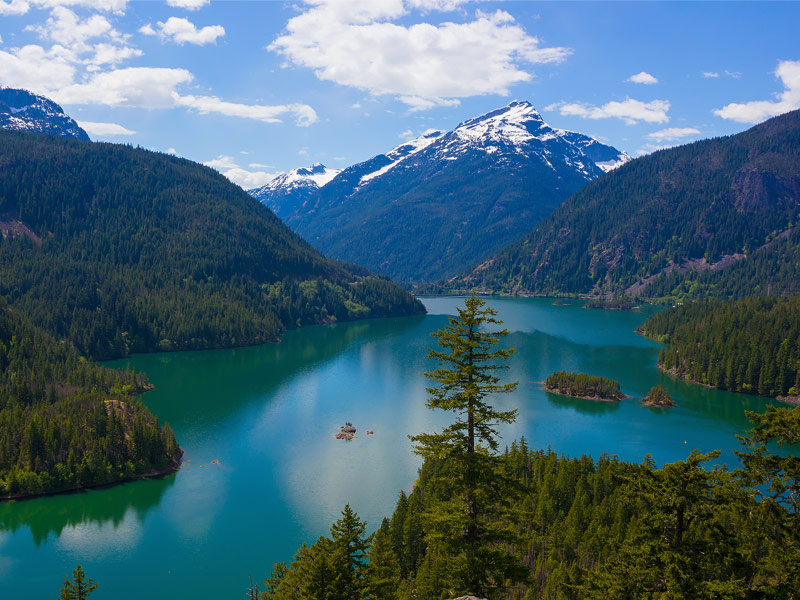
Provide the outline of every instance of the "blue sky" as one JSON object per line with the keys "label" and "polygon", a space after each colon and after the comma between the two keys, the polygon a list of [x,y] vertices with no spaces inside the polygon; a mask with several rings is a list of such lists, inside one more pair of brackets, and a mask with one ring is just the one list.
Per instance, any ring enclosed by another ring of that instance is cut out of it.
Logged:
{"label": "blue sky", "polygon": [[450,130],[462,121],[517,99],[531,101],[551,125],[592,135],[635,156],[678,143],[738,132],[771,116],[800,107],[800,3],[738,2],[465,2],[461,0],[407,0],[258,2],[179,0],[137,2],[124,0],[0,0],[0,85],[25,88],[55,99],[98,140],[121,142],[177,154],[216,167],[245,188],[260,185],[280,171],[316,162],[339,168],[364,160],[428,129]]}

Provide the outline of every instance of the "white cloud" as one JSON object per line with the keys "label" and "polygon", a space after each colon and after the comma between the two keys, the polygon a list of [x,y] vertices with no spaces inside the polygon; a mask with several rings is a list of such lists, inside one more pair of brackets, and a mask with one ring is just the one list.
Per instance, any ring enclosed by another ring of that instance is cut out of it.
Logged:
{"label": "white cloud", "polygon": [[250,168],[269,169],[273,169],[276,167],[259,163],[251,163],[248,165]]}
{"label": "white cloud", "polygon": [[647,137],[654,140],[659,143],[664,142],[670,142],[682,139],[683,138],[695,136],[701,133],[697,128],[668,128],[647,134]]}
{"label": "white cloud", "polygon": [[724,73],[726,76],[737,79],[741,78],[741,73],[739,72],[733,72],[726,70],[725,69]]}
{"label": "white cloud", "polygon": [[137,132],[128,129],[118,124],[114,123],[78,121],[78,125],[84,129],[89,134],[100,136],[122,136],[133,135]]}
{"label": "white cloud", "polygon": [[188,10],[197,10],[205,6],[210,4],[210,0],[167,0],[167,5],[171,7],[182,8]]}
{"label": "white cloud", "polygon": [[702,75],[705,78],[719,78],[719,73],[717,72],[703,72]]}
{"label": "white cloud", "polygon": [[148,35],[153,35],[157,34],[164,40],[171,41],[178,44],[190,43],[197,45],[203,45],[211,43],[215,43],[218,38],[225,35],[225,29],[219,25],[206,26],[199,29],[191,22],[185,18],[171,17],[165,22],[156,23],[157,31],[151,24],[147,24],[139,29],[139,32]]}
{"label": "white cloud", "polygon": [[189,95],[183,96],[173,93],[177,105],[193,108],[202,114],[215,113],[252,119],[270,123],[282,122],[279,116],[289,113],[295,116],[297,125],[308,126],[318,121],[317,114],[311,106],[303,104],[273,105],[269,106],[261,105],[251,105],[227,102],[215,97],[205,96],[193,96]]}
{"label": "white cloud", "polygon": [[177,150],[173,147],[171,147],[166,150],[166,153],[170,154],[177,155]]}
{"label": "white cloud", "polygon": [[[274,173],[262,171],[251,171],[241,168],[235,161],[234,157],[220,154],[217,158],[204,162],[205,165],[213,168],[219,171],[230,180],[245,189],[249,189],[262,186],[276,177],[279,173]],[[249,166],[252,168],[270,168],[265,165],[261,165],[254,163]]]}
{"label": "white cloud", "polygon": [[600,107],[582,103],[556,103],[545,107],[545,111],[558,110],[562,116],[576,116],[586,119],[618,118],[629,124],[634,124],[642,121],[652,123],[663,123],[669,120],[667,113],[670,107],[669,101],[663,100],[654,100],[647,103],[629,98],[621,102],[613,100]]}
{"label": "white cloud", "polygon": [[93,104],[150,108],[171,108],[176,106],[176,86],[190,82],[193,78],[192,74],[185,69],[142,67],[134,67],[99,73],[84,83],[74,83],[56,91],[54,96],[57,101],[66,104]]}
{"label": "white cloud", "polygon": [[24,0],[0,0],[0,15],[7,16],[18,15],[22,15],[27,13],[30,7],[29,3]]}
{"label": "white cloud", "polygon": [[458,103],[459,98],[489,94],[508,94],[511,85],[532,80],[532,74],[521,68],[520,63],[536,64],[561,62],[571,53],[571,49],[559,47],[540,47],[539,39],[528,34],[507,12],[500,10],[491,13],[477,12],[472,20],[464,23],[445,22],[438,25],[423,22],[408,26],[392,23],[413,9],[432,10],[449,10],[461,3],[454,0],[388,0],[381,2],[337,2],[333,0],[307,0],[304,12],[288,21],[285,32],[268,46],[269,50],[282,54],[292,64],[313,69],[319,79],[367,91],[375,95],[393,95],[416,110]]}
{"label": "white cloud", "polygon": [[46,93],[70,84],[74,80],[75,69],[70,63],[57,49],[46,50],[40,45],[28,45],[21,48],[8,52],[0,50],[0,85],[8,87],[16,87],[28,89],[41,93]]}
{"label": "white cloud", "polygon": [[408,140],[412,139],[415,137],[413,131],[410,129],[408,129],[399,134],[400,139]]}
{"label": "white cloud", "polygon": [[656,84],[659,80],[652,75],[643,71],[633,75],[625,81],[636,83],[648,85]]}
{"label": "white cloud", "polygon": [[743,123],[756,123],[777,115],[800,108],[800,61],[780,61],[774,75],[783,82],[784,90],[775,101],[754,101],[743,103],[730,103],[722,108],[713,111],[716,116]]}

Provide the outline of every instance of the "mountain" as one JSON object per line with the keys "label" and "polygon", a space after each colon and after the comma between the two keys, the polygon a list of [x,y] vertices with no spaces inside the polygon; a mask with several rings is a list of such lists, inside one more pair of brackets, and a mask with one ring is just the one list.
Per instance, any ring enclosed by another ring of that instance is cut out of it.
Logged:
{"label": "mountain", "polygon": [[445,286],[456,289],[472,288],[512,293],[552,294],[557,293],[621,293],[647,297],[696,298],[713,297],[730,299],[759,294],[800,294],[800,111],[794,111],[769,120],[742,133],[663,150],[635,160],[577,192],[529,234]]}
{"label": "mountain", "polygon": [[285,219],[292,215],[305,201],[336,176],[340,173],[341,169],[332,169],[316,162],[313,166],[297,168],[279,175],[262,187],[252,189],[247,192],[266,205],[281,219]]}
{"label": "mountain", "polygon": [[88,141],[89,137],[86,133],[73,119],[66,115],[59,105],[46,98],[21,89],[5,88],[0,88],[0,129],[41,133],[75,138]]}
{"label": "mountain", "polygon": [[131,352],[228,347],[277,341],[284,330],[305,324],[424,313],[421,303],[390,282],[371,276],[362,268],[329,260],[288,229],[271,211],[214,170],[181,158],[124,146],[0,130],[0,293],[10,306],[57,337],[69,339],[81,353],[97,358],[119,357]]}
{"label": "mountain", "polygon": [[283,217],[286,223],[321,251],[333,257],[362,264],[400,280],[421,281],[453,275],[524,234],[567,197],[591,181],[629,160],[628,155],[582,134],[551,128],[528,102],[511,102],[507,106],[462,123],[451,132],[429,132],[382,154],[343,170],[317,191],[297,202],[295,211]]}

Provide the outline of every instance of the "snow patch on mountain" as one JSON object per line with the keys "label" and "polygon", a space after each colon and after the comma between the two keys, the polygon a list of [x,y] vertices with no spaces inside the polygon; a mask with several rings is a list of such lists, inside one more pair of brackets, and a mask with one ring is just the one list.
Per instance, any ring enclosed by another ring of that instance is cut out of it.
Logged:
{"label": "snow patch on mountain", "polygon": [[54,102],[42,96],[37,95],[22,89],[6,88],[0,88],[0,129],[38,133],[44,133],[86,140],[90,139],[86,132]]}
{"label": "snow patch on mountain", "polygon": [[362,176],[359,184],[363,185],[371,180],[384,174],[409,157],[423,150],[429,146],[444,134],[439,131],[427,132],[421,136],[404,143],[394,148],[385,155],[391,162],[377,170]]}
{"label": "snow patch on mountain", "polygon": [[307,187],[316,188],[322,187],[334,178],[342,170],[329,168],[320,163],[316,163],[309,167],[300,167],[278,175],[265,185],[248,192],[257,197],[260,194],[280,190],[288,190]]}

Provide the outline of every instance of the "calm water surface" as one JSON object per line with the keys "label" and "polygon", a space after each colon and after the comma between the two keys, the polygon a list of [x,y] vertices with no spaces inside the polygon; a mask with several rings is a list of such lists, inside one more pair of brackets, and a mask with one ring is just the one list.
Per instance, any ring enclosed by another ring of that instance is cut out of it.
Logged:
{"label": "calm water surface", "polygon": [[[325,533],[348,501],[374,529],[392,510],[400,489],[410,490],[420,461],[411,454],[407,434],[434,430],[448,419],[425,408],[425,352],[432,342],[429,333],[443,327],[463,298],[425,299],[429,316],[314,327],[288,333],[280,344],[240,349],[136,356],[127,363],[147,373],[157,388],[142,398],[161,420],[169,421],[186,453],[184,467],[174,476],[98,490],[19,502],[0,503],[0,598],[54,599],[63,578],[79,561],[100,586],[92,600],[153,600],[242,598],[250,574],[260,583],[275,561],[288,560],[299,545]],[[735,435],[748,428],[744,410],[764,410],[765,400],[707,389],[665,377],[655,367],[659,346],[633,332],[654,309],[628,312],[581,309],[580,303],[553,307],[551,299],[492,299],[510,333],[504,344],[517,347],[507,377],[520,382],[517,392],[495,400],[500,409],[519,408],[518,422],[502,430],[506,442],[524,435],[532,447],[547,447],[570,456],[610,454],[639,463],[648,452],[660,463],[686,458],[691,449],[723,449],[722,461],[734,463]],[[561,369],[586,372],[619,380],[625,394],[641,398],[653,385],[664,384],[680,406],[669,410],[644,408],[638,400],[609,403],[575,400],[542,392],[539,384],[550,372]],[[348,442],[331,437],[348,420],[359,429],[358,439]]]}

